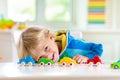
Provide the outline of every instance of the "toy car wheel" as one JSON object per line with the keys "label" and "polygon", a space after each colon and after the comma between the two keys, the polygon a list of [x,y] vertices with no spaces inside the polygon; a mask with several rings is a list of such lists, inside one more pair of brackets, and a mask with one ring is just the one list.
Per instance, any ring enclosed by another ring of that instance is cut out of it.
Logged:
{"label": "toy car wheel", "polygon": [[116,65],[115,64],[114,69],[117,69],[120,68]]}
{"label": "toy car wheel", "polygon": [[73,63],[71,62],[70,61],[69,66],[73,66]]}
{"label": "toy car wheel", "polygon": [[98,66],[102,64],[99,62],[96,63],[97,67]]}
{"label": "toy car wheel", "polygon": [[28,66],[32,66],[32,62],[28,62]]}
{"label": "toy car wheel", "polygon": [[48,62],[47,65],[50,66],[51,64],[52,63]]}
{"label": "toy car wheel", "polygon": [[66,63],[64,62],[63,61],[62,66],[66,66]]}
{"label": "toy car wheel", "polygon": [[43,66],[45,64],[42,62],[40,62],[40,65]]}
{"label": "toy car wheel", "polygon": [[93,62],[89,62],[89,66],[92,66],[93,64]]}
{"label": "toy car wheel", "polygon": [[21,62],[21,66],[24,66],[25,64],[25,62]]}

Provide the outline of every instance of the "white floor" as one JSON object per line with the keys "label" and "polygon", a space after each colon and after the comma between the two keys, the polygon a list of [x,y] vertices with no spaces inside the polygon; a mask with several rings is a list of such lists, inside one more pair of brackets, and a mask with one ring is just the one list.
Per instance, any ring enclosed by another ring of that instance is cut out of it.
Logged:
{"label": "white floor", "polygon": [[41,66],[23,67],[20,67],[18,64],[14,63],[0,63],[0,80],[26,80],[24,79],[29,80],[119,80],[120,78],[120,70],[111,69],[110,66],[110,64],[102,64],[101,66],[97,67],[96,66],[92,67],[91,67],[87,65],[75,65],[71,67],[62,67],[58,65],[52,66],[45,66],[41,67]]}

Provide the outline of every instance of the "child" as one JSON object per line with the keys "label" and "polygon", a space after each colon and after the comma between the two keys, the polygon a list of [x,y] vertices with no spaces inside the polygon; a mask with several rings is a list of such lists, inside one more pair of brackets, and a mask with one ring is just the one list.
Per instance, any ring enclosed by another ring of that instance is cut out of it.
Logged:
{"label": "child", "polygon": [[78,63],[81,64],[85,62],[89,59],[93,59],[95,55],[101,56],[101,55],[103,51],[102,45],[100,44],[98,44],[87,42],[81,39],[73,39],[75,38],[71,36],[69,31],[65,30],[58,31],[55,35],[52,34],[50,30],[46,29],[44,29],[37,27],[32,27],[30,28],[29,28],[22,33],[20,38],[18,46],[18,50],[19,58],[24,58],[28,55],[31,55],[35,61],[37,61],[42,57],[50,59],[56,62],[63,58],[64,57],[69,57],[73,59]]}

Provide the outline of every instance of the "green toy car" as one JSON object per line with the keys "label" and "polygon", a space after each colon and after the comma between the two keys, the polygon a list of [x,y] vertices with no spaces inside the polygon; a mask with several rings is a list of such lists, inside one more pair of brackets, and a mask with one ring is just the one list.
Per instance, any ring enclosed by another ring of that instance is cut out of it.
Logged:
{"label": "green toy car", "polygon": [[51,65],[55,64],[55,62],[49,59],[45,58],[42,58],[38,60],[37,64],[44,65]]}
{"label": "green toy car", "polygon": [[120,60],[116,61],[118,62],[114,62],[111,64],[111,68],[114,69],[120,69]]}

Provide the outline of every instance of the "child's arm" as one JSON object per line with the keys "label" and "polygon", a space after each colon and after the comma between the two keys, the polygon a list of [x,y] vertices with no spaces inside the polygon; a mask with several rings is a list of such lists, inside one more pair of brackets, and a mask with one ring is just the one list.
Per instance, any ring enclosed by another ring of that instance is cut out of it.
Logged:
{"label": "child's arm", "polygon": [[77,40],[73,39],[74,40],[70,41],[70,43],[68,47],[68,48],[79,49],[89,51],[88,53],[83,56],[85,56],[91,59],[93,59],[95,55],[100,56],[102,55],[103,49],[102,44],[98,44],[89,42],[86,42],[81,40]]}

